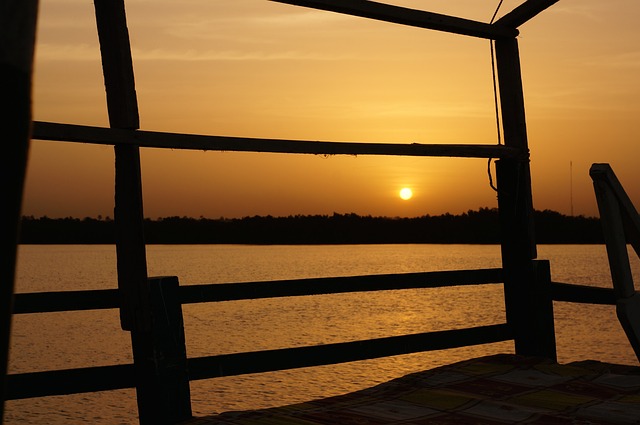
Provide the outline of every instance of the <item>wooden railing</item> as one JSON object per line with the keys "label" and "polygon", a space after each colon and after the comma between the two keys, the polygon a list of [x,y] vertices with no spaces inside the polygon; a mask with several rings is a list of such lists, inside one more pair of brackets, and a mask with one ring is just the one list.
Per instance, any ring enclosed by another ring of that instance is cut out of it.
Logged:
{"label": "wooden railing", "polygon": [[[486,269],[303,279],[179,286],[177,277],[149,278],[151,293],[151,311],[155,312],[153,334],[157,336],[151,343],[165,355],[170,351],[172,355],[165,359],[165,368],[175,375],[178,364],[182,383],[194,380],[339,363],[420,352],[447,349],[512,340],[513,334],[511,326],[507,323],[331,344],[210,356],[187,359],[185,347],[161,348],[175,339],[184,345],[181,305],[185,304],[355,292],[363,292],[476,285],[499,284],[503,281],[502,268]],[[8,388],[7,399],[16,399],[130,388],[136,387],[133,364],[115,365],[13,374],[8,376]],[[14,314],[24,314],[119,308],[118,289],[28,293],[15,295]],[[552,300],[597,304],[615,305],[616,300],[613,289],[592,287],[547,281],[538,281],[541,289],[548,288]],[[535,262],[548,266],[548,261]],[[175,379],[166,384],[176,385]]]}
{"label": "wooden railing", "polygon": [[[275,281],[179,286],[176,277],[150,278],[152,311],[156,311],[153,334],[158,336],[151,344],[161,345],[178,336],[178,341],[184,341],[184,331],[174,326],[182,323],[181,310],[182,304],[355,292],[396,290],[416,288],[428,288],[502,283],[502,269],[483,269],[479,270],[446,271],[399,274],[286,280]],[[368,340],[315,346],[222,355],[186,359],[185,350],[179,350],[185,358],[183,362],[187,379],[192,380],[329,364],[509,340],[513,337],[506,323],[489,326],[398,336]],[[135,387],[133,364],[37,372],[9,375],[8,399],[14,399],[128,388]],[[20,314],[120,308],[118,289],[15,294],[14,314]]]}
{"label": "wooden railing", "polygon": [[609,288],[597,287],[573,284],[557,282],[551,282],[551,295],[553,300],[557,301],[603,305],[616,305],[616,297],[613,288]]}

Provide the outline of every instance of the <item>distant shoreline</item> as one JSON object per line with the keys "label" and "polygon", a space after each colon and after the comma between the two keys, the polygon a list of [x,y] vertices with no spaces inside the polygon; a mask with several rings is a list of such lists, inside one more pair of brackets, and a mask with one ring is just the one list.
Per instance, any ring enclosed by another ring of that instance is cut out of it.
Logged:
{"label": "distant shoreline", "polygon": [[[357,244],[500,244],[500,233],[497,209],[481,208],[457,215],[448,214],[410,218],[360,216],[356,214],[302,215],[284,217],[256,216],[233,219],[217,219],[178,217],[170,217],[144,220],[146,244],[240,244],[263,245],[310,245]],[[23,217],[19,244],[115,244],[115,228],[113,220],[106,218],[73,218]],[[534,212],[537,244],[603,244],[602,229],[598,218],[579,216],[568,216],[549,210]]]}

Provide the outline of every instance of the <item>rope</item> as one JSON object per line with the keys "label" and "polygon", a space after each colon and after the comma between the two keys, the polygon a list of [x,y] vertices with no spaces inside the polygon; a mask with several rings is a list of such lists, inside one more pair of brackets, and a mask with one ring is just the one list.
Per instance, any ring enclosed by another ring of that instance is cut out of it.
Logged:
{"label": "rope", "polygon": [[489,182],[490,187],[497,193],[498,191],[497,187],[494,185],[491,170],[492,159],[494,158],[489,158],[487,166],[487,170]]}
{"label": "rope", "polygon": [[490,21],[490,24],[494,24],[493,23],[496,17],[503,2],[503,0],[500,0],[494,13]]}
{"label": "rope", "polygon": [[[491,63],[494,103],[496,122],[497,137],[498,145],[502,145],[501,132],[501,128],[498,97],[497,84],[495,61],[495,48],[494,41],[490,40]],[[491,170],[491,164],[494,158],[488,158],[487,170],[490,186],[494,191],[498,192],[498,188],[494,185]],[[492,25],[504,0],[500,0],[496,8],[490,21]]]}
{"label": "rope", "polygon": [[495,54],[494,41],[490,39],[491,56],[492,80],[493,84],[494,106],[496,122],[496,126],[498,143],[500,145],[502,144],[501,135],[501,128],[499,108],[499,104],[497,84],[497,80],[495,62]]}

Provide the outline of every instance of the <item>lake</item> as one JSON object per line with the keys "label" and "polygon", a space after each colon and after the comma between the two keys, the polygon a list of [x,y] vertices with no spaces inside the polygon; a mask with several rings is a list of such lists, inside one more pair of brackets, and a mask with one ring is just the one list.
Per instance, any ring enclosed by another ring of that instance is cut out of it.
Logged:
{"label": "lake", "polygon": [[[330,295],[183,305],[188,357],[346,341],[505,322],[501,285],[477,286]],[[147,247],[149,276],[177,275],[182,285],[233,282],[500,267],[500,248],[496,245],[356,245],[310,246],[178,245],[151,245]],[[191,382],[192,406],[195,416],[230,410],[269,407],[335,395],[367,387],[412,372],[478,356],[513,351],[513,343],[506,342],[459,349],[415,354],[335,365]],[[11,373],[124,363],[131,363],[129,333],[120,330],[118,312],[114,310],[22,315],[14,315],[9,369]],[[110,245],[23,245],[19,247],[16,292],[116,288],[115,247]],[[618,323],[614,307],[554,303],[559,362],[591,359],[634,365],[638,362]],[[138,423],[134,389],[65,396],[6,401],[5,424],[121,424]],[[605,249],[602,245],[541,245],[538,258],[550,260],[553,281],[610,287],[611,283]],[[640,277],[640,263],[630,250],[634,278]]]}

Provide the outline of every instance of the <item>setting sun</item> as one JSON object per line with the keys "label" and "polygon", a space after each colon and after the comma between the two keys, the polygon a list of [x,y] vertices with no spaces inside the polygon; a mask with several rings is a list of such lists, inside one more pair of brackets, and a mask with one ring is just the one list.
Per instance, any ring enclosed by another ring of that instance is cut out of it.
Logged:
{"label": "setting sun", "polygon": [[409,200],[411,197],[412,199],[413,194],[412,190],[409,188],[402,188],[399,193],[400,198],[404,200]]}

